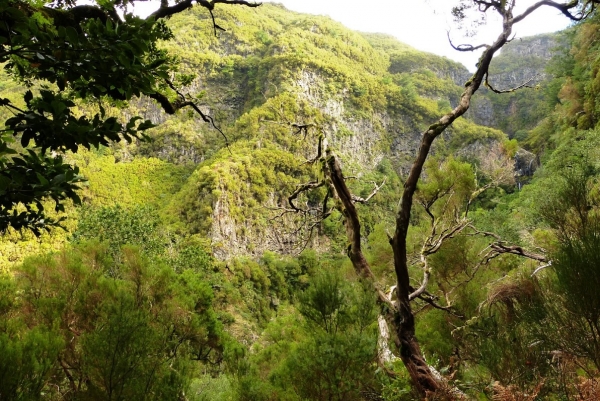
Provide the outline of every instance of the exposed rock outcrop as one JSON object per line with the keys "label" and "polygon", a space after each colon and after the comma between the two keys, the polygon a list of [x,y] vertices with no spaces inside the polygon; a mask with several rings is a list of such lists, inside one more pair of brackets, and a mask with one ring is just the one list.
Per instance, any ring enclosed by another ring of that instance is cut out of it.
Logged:
{"label": "exposed rock outcrop", "polygon": [[528,151],[524,149],[519,149],[516,153],[514,157],[515,163],[515,175],[519,182],[523,182],[532,177],[535,172],[539,166],[539,159],[535,154]]}
{"label": "exposed rock outcrop", "polygon": [[[164,124],[156,131],[154,144],[138,144],[137,153],[156,156],[177,163],[201,163],[181,192],[181,204],[174,208],[191,231],[212,237],[214,255],[223,260],[235,255],[258,255],[269,249],[284,253],[294,251],[293,239],[283,238],[291,232],[295,219],[281,211],[290,208],[288,197],[307,176],[306,159],[316,156],[316,135],[322,135],[344,163],[345,174],[358,177],[377,172],[383,162],[402,177],[408,172],[424,129],[456,104],[470,73],[463,66],[443,57],[417,51],[388,37],[353,32],[326,18],[285,12],[283,17],[281,7],[264,4],[260,14],[247,19],[241,14],[224,19],[235,22],[220,40],[206,39],[206,43],[197,42],[194,47],[210,53],[204,58],[191,63],[197,76],[188,90],[191,95],[206,93],[202,110],[212,116],[233,143],[228,151],[218,148],[223,141],[218,132],[192,115],[183,115]],[[439,145],[472,158],[482,157],[485,145],[505,139],[500,131],[478,126],[471,121],[461,120],[453,125]],[[475,103],[471,115],[484,125],[495,126],[497,112],[492,101],[483,97]],[[139,104],[149,117],[160,121],[165,117],[150,105]],[[186,20],[186,29],[210,16],[194,14],[194,18]],[[327,238],[318,238],[310,244],[317,247],[329,244]],[[311,127],[311,134],[297,130],[298,126]],[[303,199],[305,204],[319,200]]]}

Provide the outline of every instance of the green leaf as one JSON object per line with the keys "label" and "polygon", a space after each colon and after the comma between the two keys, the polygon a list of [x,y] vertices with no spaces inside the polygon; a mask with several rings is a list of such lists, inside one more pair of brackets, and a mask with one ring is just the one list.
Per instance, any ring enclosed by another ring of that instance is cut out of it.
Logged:
{"label": "green leaf", "polygon": [[156,70],[156,75],[160,76],[159,77],[164,79],[167,80],[169,79],[169,76],[167,72],[163,70],[158,70],[157,72]]}
{"label": "green leaf", "polygon": [[59,174],[53,178],[52,183],[54,185],[60,184],[66,181],[66,177],[65,174]]}
{"label": "green leaf", "polygon": [[30,103],[33,98],[33,94],[32,94],[31,90],[29,90],[25,93],[24,97],[24,101],[28,104]]}
{"label": "green leaf", "polygon": [[143,131],[152,128],[156,127],[158,125],[153,124],[150,120],[145,120],[144,122],[140,123],[140,124],[137,129],[140,131]]}
{"label": "green leaf", "polygon": [[71,45],[77,44],[79,41],[79,35],[75,29],[74,27],[68,26],[66,29],[66,35]]}
{"label": "green leaf", "polygon": [[62,102],[57,100],[53,100],[51,103],[54,114],[55,115],[61,115],[67,108],[67,106]]}
{"label": "green leaf", "polygon": [[31,33],[31,34],[35,35],[39,32],[39,28],[34,18],[30,18],[32,19],[29,19],[29,29]]}
{"label": "green leaf", "polygon": [[42,175],[38,172],[36,172],[36,177],[37,175],[38,180],[43,186],[47,186],[49,185],[49,181]]}
{"label": "green leaf", "polygon": [[12,182],[13,181],[9,178],[3,175],[0,175],[0,191],[6,191]]}
{"label": "green leaf", "polygon": [[71,198],[74,204],[77,205],[81,205],[82,203],[81,199],[80,198],[77,193],[73,192],[71,195]]}
{"label": "green leaf", "polygon": [[25,131],[22,136],[21,139],[21,146],[26,147],[30,144],[29,143],[33,136],[33,133],[30,131]]}

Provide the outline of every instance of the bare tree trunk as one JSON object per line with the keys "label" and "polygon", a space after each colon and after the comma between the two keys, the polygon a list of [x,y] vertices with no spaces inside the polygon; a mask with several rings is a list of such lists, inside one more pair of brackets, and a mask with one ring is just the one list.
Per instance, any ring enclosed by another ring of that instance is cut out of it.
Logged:
{"label": "bare tree trunk", "polygon": [[[386,304],[388,312],[386,318],[392,327],[394,343],[400,352],[400,356],[408,371],[417,389],[424,395],[429,392],[434,392],[438,390],[440,383],[433,374],[425,360],[415,336],[414,320],[407,294],[405,303],[399,302],[396,307],[388,298],[383,290],[379,287],[375,281],[369,265],[361,250],[360,221],[350,191],[346,185],[340,165],[335,155],[328,152],[327,156],[328,172],[333,185],[343,205],[343,213],[345,217],[346,232],[349,240],[348,254],[359,277],[369,280],[374,284],[377,293],[379,302]],[[408,271],[406,268],[406,279],[404,283],[408,284]]]}
{"label": "bare tree trunk", "polygon": [[423,133],[419,149],[405,184],[400,207],[396,220],[396,228],[394,236],[390,241],[393,249],[395,270],[397,282],[397,309],[392,328],[396,331],[396,339],[401,358],[418,390],[423,394],[434,392],[439,389],[439,383],[429,368],[424,358],[415,334],[414,315],[411,308],[410,301],[411,290],[407,259],[407,236],[413,199],[424,164],[429,153],[433,142],[442,132],[467,111],[470,105],[472,95],[476,92],[486,77],[489,66],[494,54],[507,42],[512,30],[512,23],[507,23],[505,16],[504,30],[493,45],[488,47],[484,52],[479,62],[477,70],[472,77],[466,84],[459,105],[451,112],[445,115]]}
{"label": "bare tree trunk", "polygon": [[393,331],[394,342],[417,390],[424,395],[437,391],[441,384],[426,362],[415,334],[415,324],[410,302],[411,289],[408,270],[406,242],[414,194],[425,162],[434,140],[455,120],[461,116],[468,110],[472,96],[484,80],[494,53],[506,43],[511,33],[512,23],[505,23],[503,31],[494,44],[485,50],[479,63],[477,71],[467,83],[459,104],[453,111],[445,115],[436,123],[432,125],[423,133],[419,150],[404,186],[400,209],[396,219],[396,228],[394,236],[390,241],[393,249],[395,270],[397,281],[397,304],[393,305],[381,288],[377,286],[370,268],[362,252],[360,234],[361,224],[351,194],[345,183],[342,171],[337,158],[327,149],[327,162],[329,175],[336,192],[342,203],[347,236],[349,241],[348,254],[359,277],[372,281],[380,302],[387,304],[388,312],[386,317]]}
{"label": "bare tree trunk", "polygon": [[[361,226],[352,195],[347,187],[337,158],[327,149],[327,173],[342,204],[347,236],[349,241],[348,254],[359,277],[373,283],[379,302],[386,305],[384,313],[386,320],[391,327],[391,334],[400,356],[410,375],[415,387],[423,396],[441,390],[442,379],[427,364],[415,335],[415,322],[410,303],[411,299],[419,295],[419,290],[413,292],[410,282],[407,259],[407,237],[414,194],[426,160],[434,140],[469,109],[473,94],[485,83],[494,92],[509,92],[519,88],[503,91],[499,91],[490,86],[487,78],[490,64],[493,57],[509,40],[514,24],[521,21],[534,11],[543,6],[554,7],[573,20],[584,19],[593,9],[598,0],[592,0],[584,6],[580,14],[574,15],[569,12],[576,9],[578,2],[557,3],[553,1],[542,0],[529,7],[520,15],[513,17],[514,0],[507,2],[480,0],[472,0],[483,13],[492,7],[503,19],[503,30],[492,45],[473,46],[469,45],[452,46],[458,51],[473,51],[481,48],[485,48],[477,66],[477,70],[466,84],[458,106],[429,127],[422,135],[418,152],[405,182],[399,210],[396,217],[396,226],[394,236],[390,240],[394,256],[394,265],[397,282],[397,303],[393,303],[377,284],[361,249]],[[504,251],[517,254],[512,248]],[[463,398],[458,391],[457,398]]]}
{"label": "bare tree trunk", "polygon": [[392,352],[389,348],[388,343],[390,336],[389,331],[389,327],[386,321],[384,316],[380,315],[378,317],[378,328],[379,332],[378,341],[378,359],[382,365],[392,362],[398,358],[392,353]]}

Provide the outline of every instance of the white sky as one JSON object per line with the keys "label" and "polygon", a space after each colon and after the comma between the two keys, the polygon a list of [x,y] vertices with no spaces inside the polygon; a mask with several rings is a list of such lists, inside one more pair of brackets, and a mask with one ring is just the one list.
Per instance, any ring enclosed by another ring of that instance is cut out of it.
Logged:
{"label": "white sky", "polygon": [[[280,3],[290,10],[317,15],[326,15],[352,29],[364,32],[373,32],[386,33],[417,49],[441,55],[460,62],[472,72],[481,52],[459,52],[452,49],[447,40],[448,29],[455,45],[466,43],[476,45],[492,42],[499,32],[502,23],[498,20],[488,20],[487,24],[480,28],[477,36],[465,39],[453,21],[450,12],[452,6],[457,4],[457,0],[260,0],[266,2],[270,1]],[[561,30],[569,26],[569,20],[553,8],[545,6],[537,10],[526,19],[514,27],[513,32],[517,38]],[[157,2],[137,3],[136,12],[143,15],[159,7]],[[518,0],[515,15],[538,0]],[[259,7],[255,12],[261,12]]]}
{"label": "white sky", "polygon": [[[453,23],[450,13],[451,8],[458,2],[450,0],[274,0],[291,10],[318,15],[326,15],[352,29],[365,32],[377,32],[390,34],[399,40],[417,49],[448,57],[464,64],[469,70],[473,71],[480,52],[459,53],[450,47],[447,38],[448,29],[455,44],[467,43],[476,45],[491,42],[497,35],[501,26],[499,21],[488,21],[487,25],[479,30],[478,36],[461,40],[461,34]],[[566,28],[569,23],[568,19],[553,8],[543,7],[515,26],[513,33],[520,37],[556,31]],[[517,13],[534,3],[536,0],[517,0]]]}

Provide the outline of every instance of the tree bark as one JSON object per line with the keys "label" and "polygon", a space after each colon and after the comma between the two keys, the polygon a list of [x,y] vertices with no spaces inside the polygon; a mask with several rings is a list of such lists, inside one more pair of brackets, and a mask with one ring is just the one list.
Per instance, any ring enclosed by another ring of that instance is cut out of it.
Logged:
{"label": "tree bark", "polygon": [[434,392],[439,389],[439,383],[429,368],[424,358],[415,334],[414,316],[410,303],[410,282],[407,259],[407,236],[414,194],[426,160],[434,140],[458,118],[464,114],[469,108],[472,96],[479,88],[486,77],[490,63],[495,53],[506,44],[512,31],[512,15],[508,13],[504,17],[504,28],[502,33],[491,46],[487,47],[480,59],[477,70],[466,84],[458,106],[429,127],[422,135],[419,149],[405,184],[399,211],[396,218],[396,227],[394,236],[390,241],[393,249],[395,273],[396,273],[398,306],[392,327],[396,330],[397,345],[400,351],[400,356],[408,370],[411,377],[418,390],[423,394]]}
{"label": "tree bark", "polygon": [[[376,283],[368,262],[362,253],[360,232],[361,224],[350,191],[346,185],[338,159],[328,150],[327,157],[328,173],[336,192],[342,203],[346,232],[349,242],[347,253],[359,277],[372,282],[378,295],[378,301],[386,305],[386,317],[392,328],[393,339],[396,347],[400,353],[400,357],[405,365],[417,389],[424,395],[429,392],[434,392],[439,388],[440,384],[427,365],[415,336],[414,323],[414,317],[410,308],[410,302],[407,294],[405,302],[398,302],[396,307],[388,298],[385,293]],[[404,283],[408,283],[408,270],[405,271],[407,279]]]}
{"label": "tree bark", "polygon": [[327,172],[337,194],[343,206],[342,212],[345,218],[345,227],[347,236],[349,243],[347,253],[357,274],[360,278],[371,282],[377,295],[378,302],[385,305],[388,311],[388,319],[392,316],[389,312],[393,311],[395,307],[383,290],[378,284],[362,251],[361,242],[361,226],[352,195],[346,184],[338,159],[330,150],[327,150]]}
{"label": "tree bark", "polygon": [[[586,17],[585,9],[581,13],[581,18],[569,12],[579,4],[575,0],[563,4],[547,0],[537,2],[520,15],[513,17],[514,2],[501,2],[481,0],[472,0],[484,11],[492,7],[503,19],[503,30],[492,45],[453,47],[458,50],[469,51],[481,48],[485,48],[477,66],[477,70],[466,84],[458,106],[429,127],[422,135],[418,152],[405,182],[399,210],[396,216],[396,226],[394,234],[390,241],[393,250],[396,279],[397,302],[393,303],[377,285],[368,263],[361,250],[361,226],[352,195],[347,187],[337,158],[326,148],[327,173],[343,206],[346,230],[349,243],[347,253],[359,277],[372,281],[380,302],[386,305],[384,312],[386,320],[391,327],[390,333],[415,387],[424,397],[441,389],[443,380],[427,365],[415,333],[415,321],[410,302],[412,289],[408,270],[407,253],[407,237],[414,194],[426,160],[434,140],[469,109],[472,96],[480,87],[482,83],[487,83],[488,71],[492,58],[509,40],[513,26],[541,6],[548,6],[556,8],[572,19],[576,20]],[[590,0],[591,10],[599,0]],[[517,253],[518,250],[511,249],[506,252]]]}

